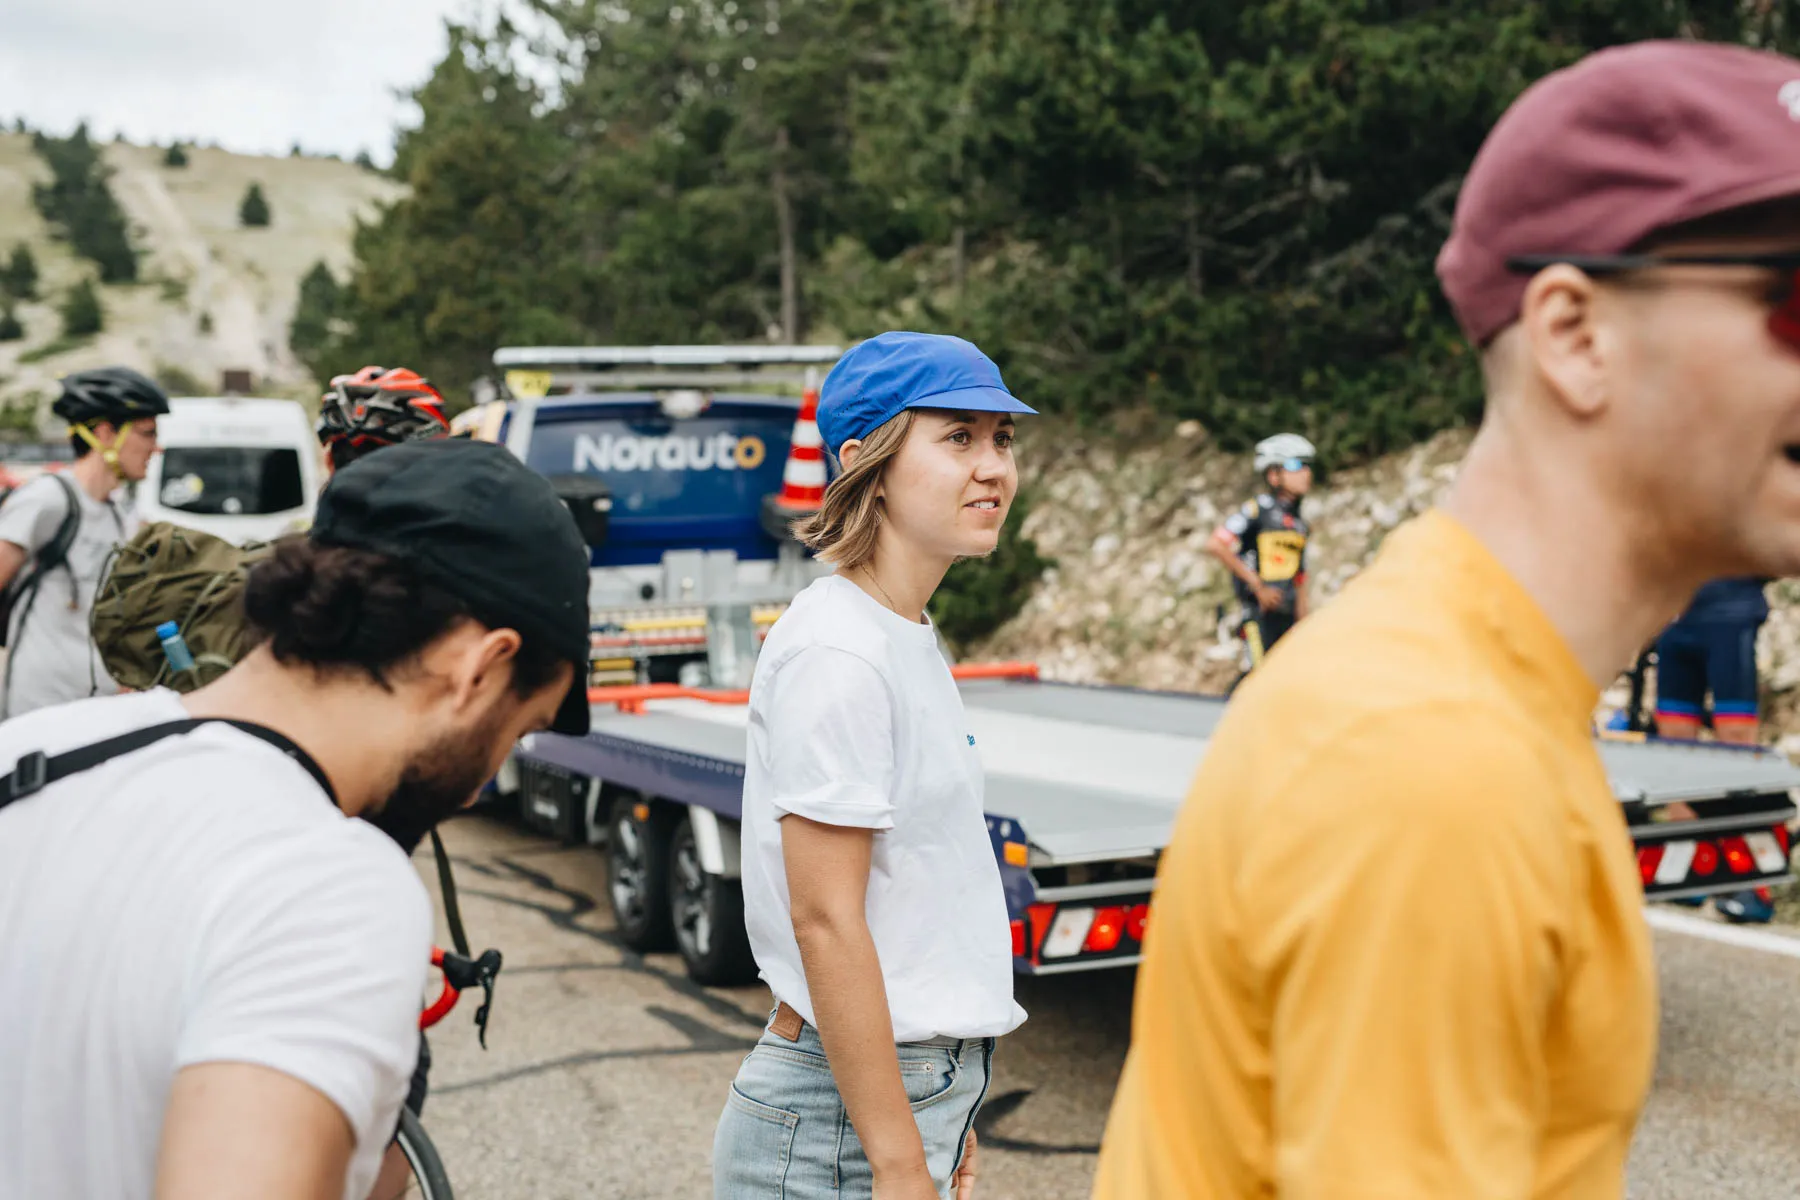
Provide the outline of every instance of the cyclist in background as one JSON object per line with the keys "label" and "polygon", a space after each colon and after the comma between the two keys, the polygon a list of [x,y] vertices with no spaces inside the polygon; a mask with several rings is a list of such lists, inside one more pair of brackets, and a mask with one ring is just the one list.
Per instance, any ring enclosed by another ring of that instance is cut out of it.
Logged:
{"label": "cyclist in background", "polygon": [[450,426],[443,395],[423,377],[408,368],[387,368],[371,365],[351,374],[334,377],[322,399],[316,434],[327,455],[328,469],[334,471],[374,450],[408,441],[450,436]]}
{"label": "cyclist in background", "polygon": [[68,423],[76,461],[67,472],[43,475],[11,492],[0,512],[0,587],[14,590],[0,717],[9,717],[79,698],[116,693],[117,687],[95,653],[88,620],[105,565],[114,548],[129,537],[134,523],[118,489],[124,484],[142,480],[157,446],[157,418],[170,412],[168,398],[154,382],[130,368],[112,367],[74,373],[66,377],[51,411]]}
{"label": "cyclist in background", "polygon": [[[324,453],[327,478],[337,470],[375,450],[413,440],[427,440],[451,435],[444,397],[428,380],[409,369],[368,365],[353,373],[334,376],[322,398],[315,433]],[[289,534],[305,532],[310,522],[300,517],[286,529]]]}
{"label": "cyclist in background", "polygon": [[[1662,633],[1657,642],[1656,726],[1659,737],[1695,741],[1708,711],[1707,698],[1710,692],[1710,718],[1715,737],[1723,744],[1756,745],[1760,734],[1756,648],[1758,632],[1770,613],[1763,587],[1770,581],[1762,577],[1737,577],[1711,581],[1701,588],[1685,612]],[[1715,897],[1714,904],[1720,915],[1735,923],[1766,923],[1773,918],[1773,906],[1766,888]]]}
{"label": "cyclist in background", "polygon": [[1206,548],[1231,571],[1244,615],[1242,629],[1253,670],[1276,642],[1307,614],[1306,583],[1306,548],[1310,530],[1299,509],[1312,484],[1313,443],[1298,434],[1283,433],[1263,440],[1255,447],[1255,466],[1266,490],[1230,516],[1214,531]]}

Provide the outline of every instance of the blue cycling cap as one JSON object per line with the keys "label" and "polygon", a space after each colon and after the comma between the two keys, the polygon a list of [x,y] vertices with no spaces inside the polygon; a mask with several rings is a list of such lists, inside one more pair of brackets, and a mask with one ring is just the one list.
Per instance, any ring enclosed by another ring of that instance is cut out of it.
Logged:
{"label": "blue cycling cap", "polygon": [[846,441],[864,438],[906,409],[923,407],[964,411],[1034,414],[1034,410],[1009,394],[993,361],[967,340],[947,335],[891,331],[859,343],[839,360],[823,382],[816,420],[826,446],[835,456]]}

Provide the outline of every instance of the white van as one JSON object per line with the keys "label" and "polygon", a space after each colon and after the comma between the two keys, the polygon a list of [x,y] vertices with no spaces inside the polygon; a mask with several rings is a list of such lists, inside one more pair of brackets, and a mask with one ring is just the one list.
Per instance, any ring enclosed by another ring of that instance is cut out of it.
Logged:
{"label": "white van", "polygon": [[145,479],[138,485],[136,509],[143,521],[169,521],[240,543],[271,540],[311,521],[323,476],[322,456],[310,421],[300,403],[279,398],[172,398],[170,414],[158,418],[159,453],[152,459]]}

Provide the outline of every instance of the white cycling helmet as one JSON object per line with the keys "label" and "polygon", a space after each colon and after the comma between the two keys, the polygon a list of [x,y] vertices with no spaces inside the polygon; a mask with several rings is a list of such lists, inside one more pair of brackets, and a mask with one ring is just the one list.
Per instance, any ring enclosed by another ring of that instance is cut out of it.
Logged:
{"label": "white cycling helmet", "polygon": [[1316,448],[1309,440],[1298,434],[1284,433],[1264,439],[1255,446],[1255,470],[1260,474],[1272,467],[1280,466],[1290,459],[1299,459],[1310,463],[1316,456]]}

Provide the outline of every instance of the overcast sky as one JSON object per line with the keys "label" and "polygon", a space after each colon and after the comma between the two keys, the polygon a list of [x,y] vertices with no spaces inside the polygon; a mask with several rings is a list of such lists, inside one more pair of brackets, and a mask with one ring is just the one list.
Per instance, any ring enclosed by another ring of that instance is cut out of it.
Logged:
{"label": "overcast sky", "polygon": [[411,120],[409,105],[394,93],[422,82],[445,50],[444,17],[466,19],[482,9],[481,0],[29,0],[0,0],[0,121],[23,116],[30,126],[64,134],[85,117],[93,134],[109,139],[116,131],[137,142],[214,141],[236,152],[286,153],[297,140],[306,150],[352,155],[366,148],[380,164],[388,162],[396,123]]}

